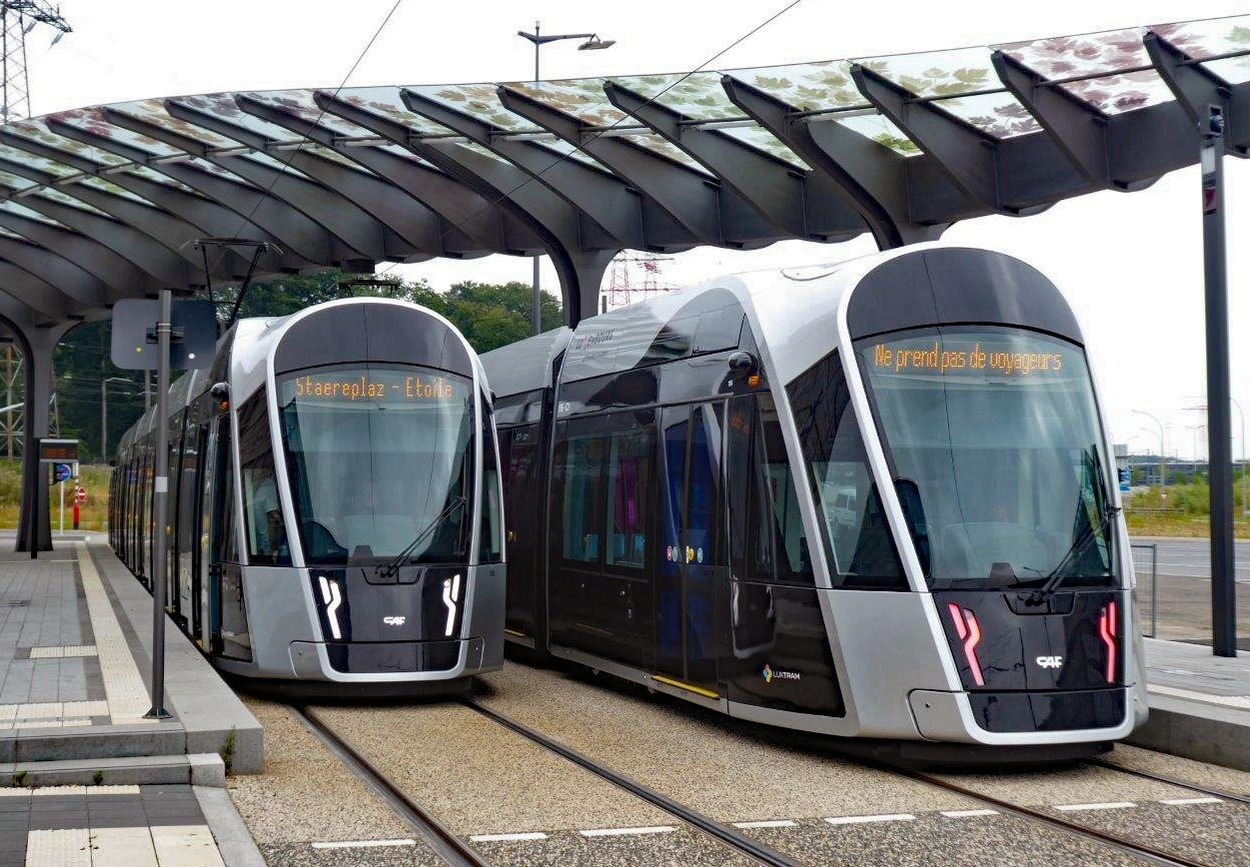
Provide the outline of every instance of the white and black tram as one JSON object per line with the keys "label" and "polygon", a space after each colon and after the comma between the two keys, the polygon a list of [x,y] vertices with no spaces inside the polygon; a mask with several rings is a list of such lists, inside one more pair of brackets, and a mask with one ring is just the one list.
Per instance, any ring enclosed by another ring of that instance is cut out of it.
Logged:
{"label": "white and black tram", "polygon": [[218,667],[234,674],[271,681],[331,684],[335,691],[404,692],[467,688],[470,676],[502,666],[504,597],[501,496],[489,395],[480,361],[461,334],[444,318],[409,302],[363,298],[331,302],[282,318],[242,319],[220,339],[212,369],[185,373],[170,389],[169,526],[155,528],[152,507],[156,418],[152,409],[124,436],[117,455],[111,500],[110,542],[121,558],[149,588],[154,534],[164,531],[169,541],[168,596],[170,614]]}
{"label": "white and black tram", "polygon": [[808,731],[908,743],[938,742],[1038,748],[1043,756],[1098,751],[1145,720],[1146,708],[1132,566],[1109,446],[1078,324],[1060,292],[1038,271],[1006,254],[922,244],[832,266],[731,276],[623,308],[483,355],[495,394],[508,524],[507,634],[510,642],[615,674],[736,717]]}

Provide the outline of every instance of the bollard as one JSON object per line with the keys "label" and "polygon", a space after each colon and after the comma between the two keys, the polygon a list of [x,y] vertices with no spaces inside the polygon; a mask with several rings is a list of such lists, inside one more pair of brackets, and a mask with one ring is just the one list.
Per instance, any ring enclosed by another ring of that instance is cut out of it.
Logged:
{"label": "bollard", "polygon": [[79,529],[80,519],[80,506],[76,499],[73,506],[72,513],[73,530],[77,531]]}

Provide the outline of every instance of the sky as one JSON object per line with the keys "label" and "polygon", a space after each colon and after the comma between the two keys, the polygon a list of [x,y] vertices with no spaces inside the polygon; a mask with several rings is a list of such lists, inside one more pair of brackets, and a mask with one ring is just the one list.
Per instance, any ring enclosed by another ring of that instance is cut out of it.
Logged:
{"label": "sky", "polygon": [[[636,0],[614,4],[542,0],[473,0],[457,3],[402,0],[362,59],[361,54],[396,1],[216,0],[208,6],[167,0],[61,0],[60,9],[75,31],[50,48],[51,30],[37,29],[27,39],[33,114],[147,97],[230,90],[517,80],[533,76],[533,46],[515,34],[541,20],[544,33],[595,32],[617,44],[607,51],[579,52],[572,41],[543,48],[543,78],[745,67],[994,44],[1058,35],[1244,13],[1245,5],[1201,0],[1024,3],[956,2],[845,3],[834,0],[803,0],[758,31],[741,39],[792,0],[701,0]],[[1205,396],[1202,261],[1198,171],[1192,168],[1170,174],[1145,191],[1129,194],[1102,192],[1059,203],[1042,214],[1022,219],[987,217],[956,224],[943,235],[946,241],[986,246],[1018,256],[1042,270],[1065,292],[1081,320],[1115,441],[1140,452],[1160,450],[1159,422],[1168,454],[1205,456]],[[1250,411],[1250,165],[1230,158],[1226,163],[1233,397]],[[872,252],[870,238],[834,245],[787,241],[759,251],[694,250],[663,264],[663,281],[677,286],[740,270],[833,261]],[[530,280],[530,259],[496,256],[466,262],[438,261],[392,268],[391,272],[444,288],[459,280]],[[1233,410],[1234,454],[1247,453],[1239,413]],[[555,271],[544,261],[542,286],[556,292]]]}

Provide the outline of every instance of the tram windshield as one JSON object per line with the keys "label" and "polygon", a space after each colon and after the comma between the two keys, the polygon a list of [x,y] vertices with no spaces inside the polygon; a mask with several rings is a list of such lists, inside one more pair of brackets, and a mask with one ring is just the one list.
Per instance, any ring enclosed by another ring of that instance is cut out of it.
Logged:
{"label": "tram windshield", "polygon": [[467,559],[472,513],[471,504],[473,407],[471,382],[459,376],[413,366],[357,365],[315,369],[278,379],[277,387],[286,463],[306,561],[309,565],[369,564],[389,561],[420,538],[405,562],[426,563],[458,562]]}
{"label": "tram windshield", "polygon": [[1104,586],[1115,581],[1114,526],[1108,464],[1090,376],[1081,347],[1043,334],[1013,329],[980,327],[927,329],[868,339],[856,345],[902,506],[927,579],[933,588],[1066,586]]}

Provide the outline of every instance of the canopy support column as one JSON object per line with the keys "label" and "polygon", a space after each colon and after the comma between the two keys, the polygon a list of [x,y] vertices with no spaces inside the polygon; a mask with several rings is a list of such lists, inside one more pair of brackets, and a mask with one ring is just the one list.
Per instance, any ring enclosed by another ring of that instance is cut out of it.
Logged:
{"label": "canopy support column", "polygon": [[49,489],[48,474],[39,462],[39,441],[49,435],[50,414],[49,407],[53,389],[53,352],[66,328],[32,329],[14,328],[15,334],[22,346],[25,378],[24,412],[25,424],[22,464],[22,490],[16,552],[30,552],[33,559],[41,551],[52,551],[52,545],[48,499]]}

